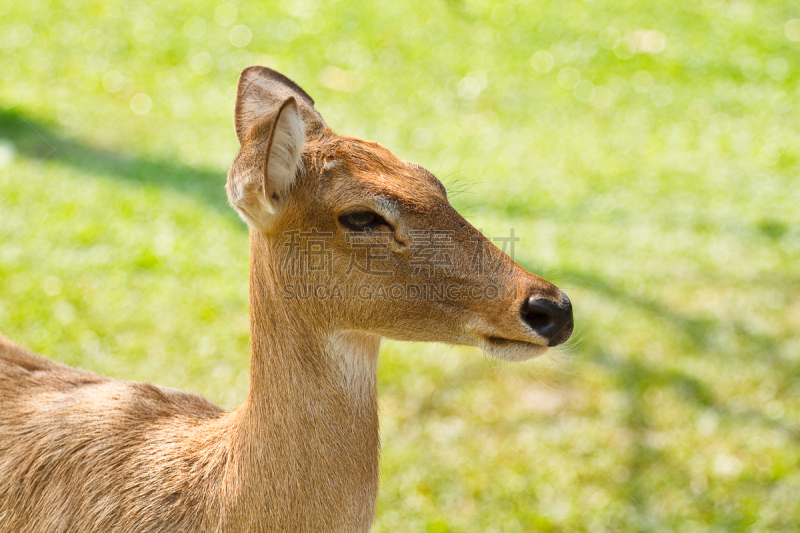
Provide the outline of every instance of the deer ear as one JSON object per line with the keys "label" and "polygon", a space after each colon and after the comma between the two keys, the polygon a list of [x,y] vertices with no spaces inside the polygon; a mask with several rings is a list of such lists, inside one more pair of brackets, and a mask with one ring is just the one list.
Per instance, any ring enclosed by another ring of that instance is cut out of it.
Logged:
{"label": "deer ear", "polygon": [[274,217],[278,214],[285,198],[294,182],[302,164],[301,157],[304,144],[304,127],[294,98],[290,97],[273,113],[260,118],[251,126],[242,140],[242,146],[229,171],[226,187],[229,201],[245,222],[263,231],[268,230]]}
{"label": "deer ear", "polygon": [[290,97],[294,97],[304,125],[305,133],[307,140],[316,137],[327,128],[327,124],[314,106],[314,101],[306,92],[290,79],[274,70],[259,66],[251,66],[242,71],[238,83],[234,117],[235,128],[238,139],[242,144],[248,131],[261,117],[273,113]]}
{"label": "deer ear", "polygon": [[263,231],[268,231],[302,167],[302,153],[306,138],[314,138],[328,127],[313,105],[314,101],[298,86],[281,74],[264,67],[249,67],[242,72],[239,81],[234,119],[236,131],[241,147],[230,169],[226,187],[230,203],[248,224]]}

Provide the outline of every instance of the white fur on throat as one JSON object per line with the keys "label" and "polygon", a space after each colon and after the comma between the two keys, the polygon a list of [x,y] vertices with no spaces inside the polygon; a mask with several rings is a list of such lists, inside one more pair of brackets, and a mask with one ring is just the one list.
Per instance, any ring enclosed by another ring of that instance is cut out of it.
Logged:
{"label": "white fur on throat", "polygon": [[343,389],[357,400],[375,400],[377,382],[377,366],[381,337],[376,335],[353,331],[338,333],[329,339],[328,351],[340,369]]}

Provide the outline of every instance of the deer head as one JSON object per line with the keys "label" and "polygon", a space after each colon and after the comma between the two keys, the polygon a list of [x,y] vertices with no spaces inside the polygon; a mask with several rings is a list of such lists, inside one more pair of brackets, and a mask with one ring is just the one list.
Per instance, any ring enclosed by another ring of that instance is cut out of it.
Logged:
{"label": "deer head", "polygon": [[251,253],[267,254],[276,296],[296,304],[291,311],[321,335],[358,331],[400,340],[426,341],[477,346],[496,357],[516,361],[530,358],[568,340],[574,327],[570,300],[553,284],[525,270],[483,236],[449,204],[445,187],[432,173],[418,165],[400,159],[378,143],[335,134],[314,107],[314,102],[300,87],[281,74],[264,67],[248,67],[239,78],[234,127],[242,147],[229,172],[226,189],[231,206],[267,244]]}

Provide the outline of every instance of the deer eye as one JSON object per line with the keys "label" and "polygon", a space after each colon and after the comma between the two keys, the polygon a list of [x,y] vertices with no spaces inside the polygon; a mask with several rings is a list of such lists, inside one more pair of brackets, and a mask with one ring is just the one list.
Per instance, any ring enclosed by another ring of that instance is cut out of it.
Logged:
{"label": "deer eye", "polygon": [[339,217],[339,222],[350,229],[358,231],[362,231],[380,226],[381,225],[388,225],[384,219],[375,213],[368,211],[363,211],[359,212],[354,212],[343,215]]}

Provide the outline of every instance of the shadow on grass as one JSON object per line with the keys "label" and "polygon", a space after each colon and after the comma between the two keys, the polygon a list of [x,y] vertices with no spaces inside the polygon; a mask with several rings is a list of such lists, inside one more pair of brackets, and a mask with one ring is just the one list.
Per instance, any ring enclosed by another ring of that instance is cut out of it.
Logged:
{"label": "shadow on grass", "polygon": [[[647,502],[652,500],[654,487],[663,486],[689,486],[692,482],[692,475],[683,465],[674,462],[667,451],[657,448],[652,437],[665,429],[653,425],[653,407],[646,404],[645,396],[648,390],[667,389],[684,401],[695,406],[699,415],[707,412],[715,414],[719,420],[734,421],[740,426],[751,426],[780,431],[793,442],[800,443],[800,426],[767,415],[763,410],[764,405],[733,406],[720,399],[709,384],[673,366],[668,367],[649,361],[645,354],[622,359],[609,353],[601,346],[584,346],[587,357],[609,370],[615,382],[610,388],[623,392],[629,409],[623,425],[633,434],[626,454],[625,466],[629,473],[628,480],[620,483],[623,495],[635,507],[640,509],[645,531],[659,531],[660,527],[650,515]],[[666,335],[676,331],[691,344],[691,357],[711,357],[720,364],[739,363],[745,372],[749,364],[761,359],[786,377],[785,385],[800,374],[800,367],[774,355],[781,341],[773,337],[752,333],[742,326],[734,325],[733,332],[745,347],[736,358],[715,348],[715,339],[719,334],[730,333],[729,326],[712,319],[695,317],[680,313],[657,300],[630,293],[620,286],[585,272],[564,270],[558,278],[576,280],[585,284],[587,289],[608,298],[620,307],[632,307],[666,325],[670,329],[661,329],[653,335]],[[749,525],[751,519],[744,513],[732,513],[726,520],[726,530],[739,530]],[[709,499],[704,492],[697,499]],[[685,423],[691,427],[692,421],[687,419]]]}
{"label": "shadow on grass", "polygon": [[[696,354],[723,356],[716,348],[718,335],[727,327],[716,320],[704,317],[691,316],[677,312],[658,300],[631,293],[611,282],[586,272],[564,269],[559,274],[559,280],[573,280],[581,283],[587,290],[596,292],[622,306],[634,307],[672,327],[691,343]],[[753,361],[761,357],[769,357],[779,346],[779,341],[771,336],[755,333],[749,330],[742,324],[733,324],[732,328],[734,333],[745,341],[748,347],[747,353],[753,354]],[[786,361],[772,357],[770,363],[780,366],[782,370],[800,376],[800,366],[787,365]],[[522,265],[530,269],[531,265]]]}
{"label": "shadow on grass", "polygon": [[[681,333],[691,344],[695,355],[685,354],[691,357],[712,357],[723,360],[721,364],[740,363],[744,370],[747,365],[762,360],[787,377],[787,382],[800,374],[800,365],[775,356],[780,344],[779,340],[771,336],[753,333],[743,326],[734,324],[732,329],[734,334],[742,340],[746,348],[738,350],[747,358],[740,356],[734,360],[730,353],[721,353],[716,347],[716,338],[730,328],[716,320],[694,317],[677,312],[657,300],[633,294],[614,284],[585,272],[565,270],[560,278],[577,280],[585,284],[590,291],[594,291],[614,301],[618,306],[631,306],[663,322]],[[731,414],[730,410],[720,405],[707,386],[697,379],[674,369],[657,369],[645,359],[622,361],[601,355],[597,359],[601,364],[614,368],[615,372],[622,376],[622,387],[627,390],[636,389],[636,396],[649,385],[667,385],[672,387],[682,396],[701,406],[713,408],[721,415]],[[800,442],[800,428],[781,425],[755,408],[735,415],[740,417],[785,430]]]}
{"label": "shadow on grass", "polygon": [[107,151],[67,137],[57,132],[53,126],[13,111],[0,111],[0,138],[6,138],[12,141],[19,155],[29,159],[63,161],[79,173],[99,174],[146,186],[167,187],[198,199],[232,219],[236,219],[235,212],[227,205],[224,187],[227,177],[222,173],[175,164],[171,162],[132,155],[124,155]]}

